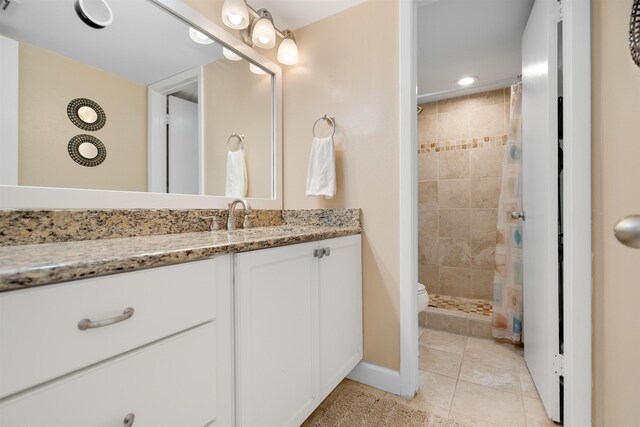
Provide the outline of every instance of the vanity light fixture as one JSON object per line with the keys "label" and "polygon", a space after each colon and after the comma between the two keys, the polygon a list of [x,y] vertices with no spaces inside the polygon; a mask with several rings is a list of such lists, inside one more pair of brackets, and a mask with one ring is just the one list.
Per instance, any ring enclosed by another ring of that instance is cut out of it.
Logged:
{"label": "vanity light fixture", "polygon": [[298,60],[298,50],[293,33],[289,30],[286,30],[282,32],[285,37],[280,44],[278,49],[277,58],[280,63],[288,65],[296,64]]}
{"label": "vanity light fixture", "polygon": [[222,9],[222,21],[230,28],[240,30],[247,28],[250,24],[249,13],[249,9],[245,0],[225,0]]}
{"label": "vanity light fixture", "polygon": [[456,83],[461,86],[468,86],[474,83],[478,80],[478,77],[474,76],[467,76],[462,78]]}
{"label": "vanity light fixture", "polygon": [[[222,15],[222,20],[229,28],[241,30],[242,40],[251,47],[256,46],[265,49],[269,49],[275,47],[278,36],[283,39],[279,47],[277,57],[279,62],[286,65],[292,65],[297,63],[298,59],[298,49],[292,31],[288,30],[282,31],[275,27],[273,17],[267,9],[262,9],[256,10],[246,3],[246,0],[224,0]],[[240,17],[245,10],[247,13],[247,24]]]}
{"label": "vanity light fixture", "polygon": [[189,38],[196,43],[204,45],[208,45],[213,43],[213,40],[200,31],[190,27],[189,30]]}
{"label": "vanity light fixture", "polygon": [[243,59],[242,57],[236,54],[236,53],[225,47],[223,47],[223,56],[227,59],[233,61],[238,61]]}
{"label": "vanity light fixture", "polygon": [[260,17],[253,22],[251,39],[254,44],[258,47],[266,49],[270,49],[274,47],[276,42],[276,34],[272,16],[266,9],[261,9],[257,12]]}
{"label": "vanity light fixture", "polygon": [[250,63],[249,66],[251,72],[258,75],[262,75],[267,74],[263,69],[257,66],[252,63]]}

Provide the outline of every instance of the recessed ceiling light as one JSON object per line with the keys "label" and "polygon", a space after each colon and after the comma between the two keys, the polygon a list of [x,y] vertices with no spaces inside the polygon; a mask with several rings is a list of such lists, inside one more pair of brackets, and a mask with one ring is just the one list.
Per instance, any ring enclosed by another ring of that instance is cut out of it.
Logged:
{"label": "recessed ceiling light", "polygon": [[458,82],[458,85],[462,86],[466,86],[470,85],[474,83],[478,80],[478,78],[474,76],[469,76],[461,78]]}
{"label": "recessed ceiling light", "polygon": [[232,61],[238,61],[243,59],[242,57],[236,54],[236,53],[225,47],[223,47],[223,53],[224,57]]}
{"label": "recessed ceiling light", "polygon": [[189,35],[192,41],[196,43],[205,45],[212,44],[214,41],[203,33],[191,27],[189,29]]}
{"label": "recessed ceiling light", "polygon": [[109,5],[106,0],[76,0],[74,8],[78,16],[84,23],[93,28],[100,29],[107,27],[113,22],[113,13]]}

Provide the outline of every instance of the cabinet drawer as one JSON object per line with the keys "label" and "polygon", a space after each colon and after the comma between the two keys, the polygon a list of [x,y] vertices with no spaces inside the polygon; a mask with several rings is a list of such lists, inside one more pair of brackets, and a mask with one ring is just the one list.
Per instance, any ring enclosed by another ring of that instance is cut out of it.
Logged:
{"label": "cabinet drawer", "polygon": [[[207,260],[64,283],[45,287],[0,294],[0,398],[117,355],[213,319],[216,314],[215,260]],[[128,307],[134,310],[133,315],[125,320],[105,326],[83,330],[78,327],[82,319],[99,320],[120,318]]]}
{"label": "cabinet drawer", "polygon": [[159,427],[167,426],[202,427],[216,418],[215,358],[215,323],[208,323],[201,326],[79,372],[22,395],[12,398],[0,405],[0,427],[109,427],[126,425],[123,421],[128,414],[134,414],[134,427],[154,426]]}

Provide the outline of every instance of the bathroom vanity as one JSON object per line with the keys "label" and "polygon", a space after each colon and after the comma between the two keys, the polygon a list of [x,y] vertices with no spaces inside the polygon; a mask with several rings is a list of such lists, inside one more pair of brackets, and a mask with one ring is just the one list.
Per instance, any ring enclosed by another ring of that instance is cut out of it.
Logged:
{"label": "bathroom vanity", "polygon": [[[14,251],[13,267],[0,268],[0,316],[0,426],[25,426],[298,426],[362,358],[361,240],[358,227],[272,227],[259,229],[44,244],[0,248],[3,256]],[[107,246],[120,260],[99,259],[99,245]],[[47,256],[64,249],[64,262],[47,264]],[[17,260],[25,248],[33,255],[21,265]],[[81,255],[89,246],[96,250],[92,258]],[[133,270],[114,275],[118,268]],[[177,258],[187,263],[171,264]]]}

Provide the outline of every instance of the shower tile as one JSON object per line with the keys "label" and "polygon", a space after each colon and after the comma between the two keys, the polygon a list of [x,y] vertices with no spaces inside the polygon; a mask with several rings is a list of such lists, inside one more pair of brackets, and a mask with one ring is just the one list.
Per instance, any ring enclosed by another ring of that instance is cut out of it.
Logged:
{"label": "shower tile", "polygon": [[471,247],[470,240],[466,239],[440,238],[438,240],[438,257],[440,266],[457,267],[470,267],[471,263]]}
{"label": "shower tile", "polygon": [[525,417],[522,396],[520,395],[475,384],[464,381],[458,381],[452,404],[451,411],[457,413],[506,427],[525,427]]}
{"label": "shower tile", "polygon": [[425,317],[427,318],[425,323],[428,328],[460,335],[467,336],[468,334],[468,319],[460,316],[447,314],[443,313],[444,309],[437,312],[427,310]]}
{"label": "shower tile", "polygon": [[504,108],[503,104],[496,104],[494,105],[488,105],[475,108],[469,110],[469,127],[470,131],[469,136],[472,138],[501,135],[505,133],[505,127]]}
{"label": "shower tile", "polygon": [[418,244],[419,252],[419,263],[427,265],[434,264],[438,264],[438,240],[440,239],[434,238],[429,239],[420,239]]}
{"label": "shower tile", "polygon": [[490,208],[494,209],[498,207],[501,185],[501,178],[493,178],[471,179],[470,182],[470,206],[476,208]]}
{"label": "shower tile", "polygon": [[419,181],[436,181],[438,172],[438,153],[418,153],[419,165]]}
{"label": "shower tile", "polygon": [[442,100],[437,102],[438,113],[444,113],[448,112],[468,109],[468,103],[467,105],[468,98],[467,96],[458,97]]}
{"label": "shower tile", "polygon": [[500,89],[492,91],[479,93],[478,94],[470,95],[467,104],[470,109],[476,108],[489,105],[493,105],[498,104],[502,105],[505,101],[504,96],[504,89]]}
{"label": "shower tile", "polygon": [[471,261],[472,267],[482,269],[488,269],[493,270],[495,266],[495,241],[491,240],[471,240]]}
{"label": "shower tile", "polygon": [[476,239],[495,239],[497,230],[497,209],[472,209],[470,213],[470,222],[471,232],[470,237]]}
{"label": "shower tile", "polygon": [[469,113],[465,110],[458,110],[449,112],[438,113],[438,141],[448,141],[465,139],[469,138]]}
{"label": "shower tile", "polygon": [[418,182],[419,200],[419,210],[434,209],[438,209],[438,183],[434,181],[428,181],[424,182]]}
{"label": "shower tile", "polygon": [[439,236],[443,237],[470,238],[470,214],[469,209],[443,209],[439,211]]}
{"label": "shower tile", "polygon": [[438,210],[422,210],[419,214],[419,240],[422,241],[426,239],[436,239],[439,235],[439,229]]}
{"label": "shower tile", "polygon": [[492,300],[493,296],[493,292],[494,270],[471,269],[470,272],[471,278],[470,293],[470,297],[479,299]]}
{"label": "shower tile", "polygon": [[460,179],[458,180],[447,180],[438,182],[438,205],[440,209],[447,208],[465,208],[469,207],[471,194],[471,181],[467,179]]}
{"label": "shower tile", "polygon": [[469,150],[461,150],[457,151],[442,152],[438,153],[438,179],[454,179],[467,178],[469,175]]}
{"label": "shower tile", "polygon": [[437,105],[439,103],[435,102],[430,102],[432,103],[423,104],[420,106],[424,108],[424,113],[429,114],[437,114],[438,110]]}
{"label": "shower tile", "polygon": [[475,148],[470,150],[469,159],[469,171],[470,177],[482,178],[487,177],[498,177],[502,176],[502,162],[504,155],[504,146],[497,146],[489,147]]}
{"label": "shower tile", "polygon": [[469,336],[478,338],[491,339],[492,337],[492,332],[491,323],[488,321],[477,320],[473,319],[469,319]]}
{"label": "shower tile", "polygon": [[424,284],[429,294],[436,294],[441,293],[439,281],[439,266],[435,264],[419,264],[419,282]]}
{"label": "shower tile", "polygon": [[424,110],[423,113],[418,116],[419,142],[422,144],[425,143],[432,143],[437,141],[437,114],[429,114]]}
{"label": "shower tile", "polygon": [[471,292],[471,269],[466,268],[462,268],[440,267],[440,285],[441,293],[448,296],[470,297]]}

